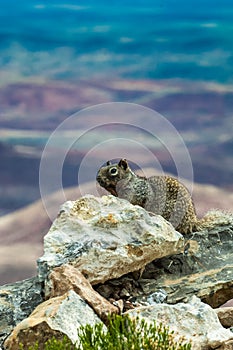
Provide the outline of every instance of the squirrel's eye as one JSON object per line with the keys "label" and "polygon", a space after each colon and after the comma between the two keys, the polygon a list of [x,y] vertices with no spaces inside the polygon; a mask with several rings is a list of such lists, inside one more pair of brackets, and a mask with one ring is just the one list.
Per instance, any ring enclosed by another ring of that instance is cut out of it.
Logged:
{"label": "squirrel's eye", "polygon": [[113,169],[112,167],[109,171],[110,175],[117,175],[118,171],[118,170],[115,166]]}

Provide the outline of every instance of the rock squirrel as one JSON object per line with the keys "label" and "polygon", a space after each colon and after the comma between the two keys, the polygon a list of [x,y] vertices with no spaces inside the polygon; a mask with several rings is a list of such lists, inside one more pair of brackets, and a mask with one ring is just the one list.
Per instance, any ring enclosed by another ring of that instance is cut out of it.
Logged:
{"label": "rock squirrel", "polygon": [[226,225],[233,224],[233,215],[216,210],[209,211],[202,219],[197,219],[195,208],[190,194],[186,187],[175,178],[168,176],[154,176],[147,178],[136,175],[130,168],[126,159],[121,159],[118,163],[112,164],[109,160],[106,165],[101,167],[98,172],[96,179],[99,184],[114,196],[126,199],[132,204],[141,206],[150,212],[161,215],[173,225],[180,233],[185,234],[197,231],[214,228],[217,225]]}

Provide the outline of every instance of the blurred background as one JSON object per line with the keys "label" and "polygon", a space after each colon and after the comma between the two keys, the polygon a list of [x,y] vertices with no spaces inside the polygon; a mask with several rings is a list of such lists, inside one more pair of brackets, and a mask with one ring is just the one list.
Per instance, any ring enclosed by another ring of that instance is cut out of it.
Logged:
{"label": "blurred background", "polygon": [[[199,215],[213,206],[233,210],[233,163],[233,4],[232,0],[189,0],[123,0],[113,1],[101,0],[46,0],[1,0],[0,16],[0,193],[0,284],[6,283],[31,276],[36,273],[36,258],[43,253],[43,238],[51,223],[40,200],[39,179],[39,167],[43,149],[52,132],[72,114],[86,107],[108,102],[132,102],[151,108],[162,114],[173,124],[184,140],[191,156],[195,180],[194,197]],[[67,154],[63,169],[63,185],[67,190],[67,198],[74,199],[78,197],[77,174],[80,163],[93,140],[87,139],[83,147],[70,150]],[[165,171],[175,174],[175,167],[168,153],[155,144],[149,145]],[[62,198],[54,187],[49,202],[55,218]],[[92,167],[87,175],[86,192],[91,193],[95,185],[96,168]],[[153,167],[149,160],[137,159],[141,167]],[[110,158],[107,151],[99,155],[100,165]],[[82,121],[83,128],[88,128],[88,119]],[[55,156],[62,144],[53,150]]]}

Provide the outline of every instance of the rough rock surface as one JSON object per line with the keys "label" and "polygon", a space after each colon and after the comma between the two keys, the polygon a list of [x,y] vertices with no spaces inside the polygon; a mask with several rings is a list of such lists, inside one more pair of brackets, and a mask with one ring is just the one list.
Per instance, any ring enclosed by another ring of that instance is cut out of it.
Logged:
{"label": "rough rock surface", "polygon": [[38,305],[43,301],[42,296],[42,290],[41,285],[36,277],[33,278],[7,285],[1,287],[0,292],[0,346],[6,337],[18,323],[27,317],[34,309]]}
{"label": "rough rock surface", "polygon": [[138,301],[148,304],[159,299],[160,302],[166,301],[170,304],[185,301],[193,295],[200,297],[200,299],[215,308],[220,306],[232,297],[233,279],[233,253],[232,249],[233,241],[233,226],[225,227],[218,226],[215,230],[194,233],[185,238],[185,244],[184,253],[162,258],[154,261],[147,265],[141,277],[137,279],[131,274],[107,282],[97,286],[98,292],[106,298],[112,298],[114,299],[132,297]]}
{"label": "rough rock surface", "polygon": [[50,282],[52,287],[49,298],[63,295],[70,290],[74,290],[96,313],[100,318],[101,320],[106,321],[109,314],[119,314],[119,308],[113,305],[109,302],[93,289],[91,285],[77,269],[70,265],[67,264],[60,267],[55,268],[52,272],[49,277]]}
{"label": "rough rock surface", "polygon": [[215,313],[216,312],[220,322],[223,326],[228,328],[233,327],[233,307],[223,307],[221,308],[215,309]]}
{"label": "rough rock surface", "polygon": [[21,342],[26,349],[34,344],[37,340],[39,344],[39,350],[44,350],[44,343],[50,338],[55,335],[58,339],[65,335],[67,335],[74,344],[78,339],[77,329],[82,325],[88,324],[93,325],[98,322],[101,322],[94,312],[75,292],[72,290],[62,296],[50,299],[39,305],[30,316],[17,325],[14,330],[4,343],[5,348],[8,350],[18,350]]}
{"label": "rough rock surface", "polygon": [[233,348],[233,334],[231,331],[227,330],[222,327],[214,310],[209,306],[203,303],[196,297],[192,297],[189,303],[179,303],[175,305],[161,304],[150,306],[141,307],[127,312],[132,317],[138,316],[139,318],[143,318],[149,323],[154,320],[158,323],[166,324],[170,329],[174,331],[174,335],[179,339],[183,336],[186,341],[192,344],[192,350],[220,349],[224,349],[226,343]]}
{"label": "rough rock surface", "polygon": [[76,201],[68,201],[63,205],[57,218],[54,222],[50,230],[44,239],[44,254],[38,261],[39,277],[41,281],[46,280],[49,272],[55,267],[68,263],[78,268],[90,282],[92,284],[102,283],[110,279],[119,277],[131,271],[143,269],[145,265],[154,260],[162,257],[176,254],[182,252],[183,248],[183,238],[166,220],[159,216],[152,216],[142,208],[138,206],[131,205],[128,201],[111,196],[104,196],[100,198],[88,195]]}
{"label": "rough rock surface", "polygon": [[[148,271],[142,276],[141,285],[145,294],[156,289],[164,289],[168,295],[168,303],[175,303],[186,299],[187,297],[195,294],[208,304],[215,308],[221,305],[232,297],[233,279],[233,253],[232,249],[233,241],[233,226],[225,227],[218,226],[215,230],[194,233],[188,237],[185,246],[184,254],[162,259],[155,263],[151,271]],[[148,274],[151,277],[148,279]]]}
{"label": "rough rock surface", "polygon": [[[160,216],[152,216],[141,207],[131,205],[127,201],[111,196],[99,198],[88,195],[76,201],[66,202],[45,238],[44,255],[38,262],[39,277],[9,286],[3,286],[0,292],[0,349],[3,341],[16,325],[16,327],[6,343],[9,349],[18,349],[19,340],[27,346],[38,340],[43,350],[43,342],[53,335],[59,337],[66,333],[73,341],[77,340],[77,328],[82,324],[96,322],[106,319],[107,314],[136,308],[134,312],[144,310],[154,319],[156,312],[164,322],[170,321],[180,335],[194,336],[195,346],[200,345],[199,349],[217,348],[223,350],[233,349],[233,334],[221,326],[218,321],[216,311],[194,298],[189,303],[175,304],[189,299],[196,294],[205,302],[213,307],[218,307],[228,300],[232,298],[233,276],[233,255],[232,251],[233,225],[220,225],[211,231],[199,232],[182,237],[173,227]],[[82,316],[87,314],[91,317],[86,321]],[[194,326],[195,334],[187,333]],[[179,332],[181,322],[184,333]],[[42,303],[45,298],[50,299]]]}

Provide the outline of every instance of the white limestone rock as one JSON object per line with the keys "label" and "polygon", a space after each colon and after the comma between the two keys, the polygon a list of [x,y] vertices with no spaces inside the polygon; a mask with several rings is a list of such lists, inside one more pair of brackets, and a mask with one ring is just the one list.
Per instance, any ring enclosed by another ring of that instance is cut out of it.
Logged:
{"label": "white limestone rock", "polygon": [[225,344],[229,344],[229,342],[233,349],[233,333],[229,330],[223,328],[219,321],[215,311],[208,305],[201,302],[199,298],[193,296],[188,303],[179,303],[174,305],[164,304],[160,304],[149,306],[139,307],[126,313],[132,317],[137,316],[144,319],[149,323],[153,322],[155,320],[157,324],[161,323],[169,327],[170,330],[174,331],[174,338],[178,340],[181,338],[192,345],[192,350],[223,349]]}
{"label": "white limestone rock", "polygon": [[161,257],[168,256],[182,252],[184,244],[183,236],[174,229],[170,223],[160,216],[155,215],[151,216],[147,211],[138,206],[134,206],[124,199],[120,199],[110,195],[98,198],[91,195],[87,195],[75,201],[68,201],[63,205],[57,218],[54,222],[50,230],[44,238],[44,254],[38,261],[39,278],[42,281],[46,280],[51,270],[55,267],[68,263],[79,269],[89,281],[92,284],[102,283],[110,279],[119,277],[127,273],[142,269],[150,262]]}
{"label": "white limestone rock", "polygon": [[54,336],[58,339],[63,337],[65,334],[74,343],[78,343],[78,329],[82,326],[88,324],[93,326],[96,323],[101,322],[93,310],[87,305],[83,299],[72,290],[61,296],[52,298],[40,304],[32,313],[29,317],[25,319],[16,326],[11,334],[4,343],[6,350],[19,350],[19,344],[23,344],[23,348],[27,349],[31,346],[34,346],[35,342],[37,341],[39,345],[39,350],[44,349],[44,345],[46,341]]}

